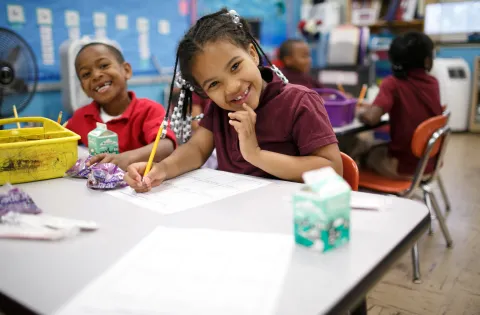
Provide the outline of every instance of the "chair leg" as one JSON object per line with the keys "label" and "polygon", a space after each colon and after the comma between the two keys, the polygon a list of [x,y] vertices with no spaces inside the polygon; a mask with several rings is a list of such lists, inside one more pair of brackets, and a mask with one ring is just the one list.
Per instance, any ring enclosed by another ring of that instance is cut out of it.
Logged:
{"label": "chair leg", "polygon": [[422,188],[423,194],[423,198],[424,202],[429,210],[431,221],[430,220],[428,235],[430,235],[430,236],[434,234],[433,225],[434,220],[435,222],[436,217],[432,210],[433,206],[432,208],[431,200],[430,200],[425,192],[425,188],[424,187]]}
{"label": "chair leg", "polygon": [[438,175],[437,178],[438,185],[444,201],[446,207],[446,211],[450,211],[451,207],[451,205],[448,197],[446,193],[445,187],[442,180],[440,175]]}
{"label": "chair leg", "polygon": [[447,244],[447,247],[452,247],[453,243],[453,242],[444,218],[442,214],[438,205],[438,203],[435,196],[432,192],[430,188],[426,186],[422,187],[422,188],[424,192],[424,197],[427,201],[431,201],[426,203],[428,207],[430,202],[430,211],[434,211]]}
{"label": "chair leg", "polygon": [[411,250],[412,261],[413,269],[413,282],[417,284],[419,284],[422,282],[420,273],[419,258],[418,244],[416,243],[415,243]]}

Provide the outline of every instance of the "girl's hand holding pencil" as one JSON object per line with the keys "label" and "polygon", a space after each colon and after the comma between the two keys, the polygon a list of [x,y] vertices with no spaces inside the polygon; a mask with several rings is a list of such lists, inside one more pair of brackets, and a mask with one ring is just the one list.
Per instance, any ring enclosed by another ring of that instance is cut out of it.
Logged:
{"label": "girl's hand holding pencil", "polygon": [[166,171],[161,163],[154,164],[150,171],[146,175],[142,177],[147,167],[147,162],[141,162],[135,163],[127,167],[127,171],[124,176],[124,179],[127,184],[137,192],[145,192],[150,191],[152,187],[158,186],[165,180],[166,176]]}

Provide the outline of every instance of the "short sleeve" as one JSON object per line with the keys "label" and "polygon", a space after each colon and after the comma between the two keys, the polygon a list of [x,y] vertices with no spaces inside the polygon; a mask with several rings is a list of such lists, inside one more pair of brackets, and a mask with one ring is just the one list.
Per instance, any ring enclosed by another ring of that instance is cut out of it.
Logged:
{"label": "short sleeve", "polygon": [[67,124],[65,128],[79,135],[80,135],[81,139],[80,138],[79,143],[84,145],[86,146],[88,145],[88,141],[85,137],[84,133],[86,121],[85,122],[84,115],[78,110],[76,111],[75,111],[70,119],[68,119]]}
{"label": "short sleeve", "polygon": [[213,117],[215,108],[213,107],[216,107],[212,105],[207,107],[205,113],[204,111],[204,116],[200,121],[200,126],[207,129],[212,132],[213,132]]}
{"label": "short sleeve", "polygon": [[[163,107],[159,104],[155,104],[151,105],[149,110],[147,112],[143,125],[143,133],[145,137],[145,142],[149,144],[154,142],[157,134],[165,115],[165,111]],[[176,137],[173,131],[168,126],[167,132],[166,139],[170,139],[173,143],[175,148],[177,147]]]}
{"label": "short sleeve", "polygon": [[382,82],[380,87],[379,92],[373,103],[375,105],[382,108],[384,112],[385,113],[389,113],[393,107],[394,101],[395,82],[393,77],[386,77]]}
{"label": "short sleeve", "polygon": [[316,92],[307,92],[302,97],[294,113],[293,122],[293,138],[298,147],[300,155],[308,155],[312,153],[316,150],[329,144],[338,143],[337,139],[332,127],[325,108],[323,100]]}

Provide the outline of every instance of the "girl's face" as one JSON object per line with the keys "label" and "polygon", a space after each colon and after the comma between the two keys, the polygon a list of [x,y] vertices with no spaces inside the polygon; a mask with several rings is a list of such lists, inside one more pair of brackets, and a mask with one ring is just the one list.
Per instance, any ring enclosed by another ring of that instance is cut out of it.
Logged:
{"label": "girl's face", "polygon": [[202,51],[196,55],[193,63],[192,72],[193,76],[197,82],[202,88],[210,99],[222,108],[228,111],[235,111],[242,110],[242,104],[245,103],[253,109],[257,108],[259,103],[260,95],[263,89],[263,80],[257,66],[259,62],[259,57],[252,43],[245,49],[236,46],[225,39],[205,44]]}

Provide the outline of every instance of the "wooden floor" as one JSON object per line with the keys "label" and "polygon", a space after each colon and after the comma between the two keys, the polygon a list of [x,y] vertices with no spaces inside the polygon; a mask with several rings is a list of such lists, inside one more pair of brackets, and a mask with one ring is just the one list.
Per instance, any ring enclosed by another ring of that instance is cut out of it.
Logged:
{"label": "wooden floor", "polygon": [[[447,223],[454,242],[453,248],[448,249],[438,224],[434,221],[434,235],[424,235],[419,242],[419,249],[421,262],[422,284],[415,284],[411,281],[412,277],[411,257],[409,253],[403,256],[391,269],[379,284],[370,292],[367,302],[370,315],[416,314],[421,315],[467,315],[480,314],[480,135],[466,134],[453,134],[448,145],[448,150],[445,157],[445,165],[441,173],[452,207],[451,211],[447,216]],[[435,194],[441,200],[440,192],[436,189]],[[444,209],[443,201],[440,206]]]}

